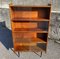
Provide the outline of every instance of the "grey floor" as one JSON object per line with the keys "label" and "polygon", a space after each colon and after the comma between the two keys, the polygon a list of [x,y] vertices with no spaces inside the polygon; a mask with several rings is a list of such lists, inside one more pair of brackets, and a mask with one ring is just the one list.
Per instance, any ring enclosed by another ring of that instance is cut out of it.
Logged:
{"label": "grey floor", "polygon": [[[34,53],[33,52],[22,52],[20,53],[20,57],[17,56],[14,52],[10,49],[13,48],[13,43],[12,42],[11,30],[7,28],[6,26],[3,25],[2,22],[0,22],[0,59],[60,59],[60,44],[57,43],[54,43],[54,41],[50,39],[48,39],[48,47],[47,47],[47,53],[43,52],[42,57],[40,57]],[[5,23],[4,24],[5,24]],[[1,25],[2,24],[2,25]]]}

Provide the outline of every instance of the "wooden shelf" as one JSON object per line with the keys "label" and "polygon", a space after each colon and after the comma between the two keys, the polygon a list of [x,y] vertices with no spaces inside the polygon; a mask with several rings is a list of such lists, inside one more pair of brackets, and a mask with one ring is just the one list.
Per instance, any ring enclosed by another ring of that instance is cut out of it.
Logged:
{"label": "wooden shelf", "polygon": [[14,32],[32,32],[43,33],[47,33],[49,32],[41,29],[35,28],[15,28]]}
{"label": "wooden shelf", "polygon": [[[31,19],[35,20],[38,19],[36,20],[47,19],[49,20],[50,18],[50,10],[51,8],[47,6],[43,7],[42,6],[40,7],[19,7],[13,6],[15,7],[11,7],[12,12],[12,16],[14,16],[10,18],[14,19],[13,18],[15,19],[16,17],[16,21],[19,17],[19,20],[23,19],[24,20],[28,20],[26,19],[30,20],[31,17]],[[34,18],[35,19],[33,19],[33,18]]]}
{"label": "wooden shelf", "polygon": [[44,49],[37,46],[21,46],[17,45],[17,47],[15,44],[14,49],[15,47],[15,51],[20,51],[24,52],[22,51],[26,52],[30,51],[31,52],[35,52],[46,51],[45,49],[47,48]]}
{"label": "wooden shelf", "polygon": [[36,46],[38,42],[39,43],[47,43],[45,41],[39,38],[17,38],[15,39],[15,43],[16,45],[25,46]]}
{"label": "wooden shelf", "polygon": [[16,22],[17,20],[18,22],[21,21],[26,21],[24,22],[29,21],[34,21],[32,22],[37,21],[49,21],[49,19],[45,19],[37,18],[15,18],[11,20]]}

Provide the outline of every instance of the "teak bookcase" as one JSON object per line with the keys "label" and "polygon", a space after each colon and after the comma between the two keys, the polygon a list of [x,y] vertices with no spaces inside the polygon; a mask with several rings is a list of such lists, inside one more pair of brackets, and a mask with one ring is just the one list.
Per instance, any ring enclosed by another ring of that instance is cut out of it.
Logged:
{"label": "teak bookcase", "polygon": [[47,40],[49,27],[50,17],[51,6],[21,6],[17,5],[19,6],[15,5],[11,5],[9,6],[10,8],[10,16],[11,20],[12,34],[14,47],[15,51],[46,51],[47,47],[47,43],[48,41]]}

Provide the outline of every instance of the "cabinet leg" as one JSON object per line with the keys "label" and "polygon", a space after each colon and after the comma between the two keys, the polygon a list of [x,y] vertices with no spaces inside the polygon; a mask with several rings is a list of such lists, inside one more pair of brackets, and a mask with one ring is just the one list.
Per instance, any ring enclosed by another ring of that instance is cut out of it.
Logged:
{"label": "cabinet leg", "polygon": [[35,54],[41,57],[42,57],[42,50],[40,54],[40,55],[37,53],[33,51]]}
{"label": "cabinet leg", "polygon": [[42,50],[41,53],[40,57],[42,57]]}
{"label": "cabinet leg", "polygon": [[16,51],[13,49],[10,49],[19,57],[20,57],[20,53],[19,50],[17,54]]}
{"label": "cabinet leg", "polygon": [[18,57],[20,57],[20,52],[18,50]]}

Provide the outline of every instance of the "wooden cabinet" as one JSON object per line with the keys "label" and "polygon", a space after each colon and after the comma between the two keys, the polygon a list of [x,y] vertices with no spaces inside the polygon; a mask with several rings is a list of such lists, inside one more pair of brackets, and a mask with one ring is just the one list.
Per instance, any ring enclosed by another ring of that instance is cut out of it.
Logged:
{"label": "wooden cabinet", "polygon": [[21,6],[17,5],[19,6],[15,5],[11,5],[9,6],[10,8],[10,14],[11,22],[12,34],[14,47],[15,51],[33,51],[33,50],[37,51],[41,51],[42,49],[42,51],[46,51],[47,47],[47,43],[48,41],[47,40],[49,27],[50,17],[51,6]]}

